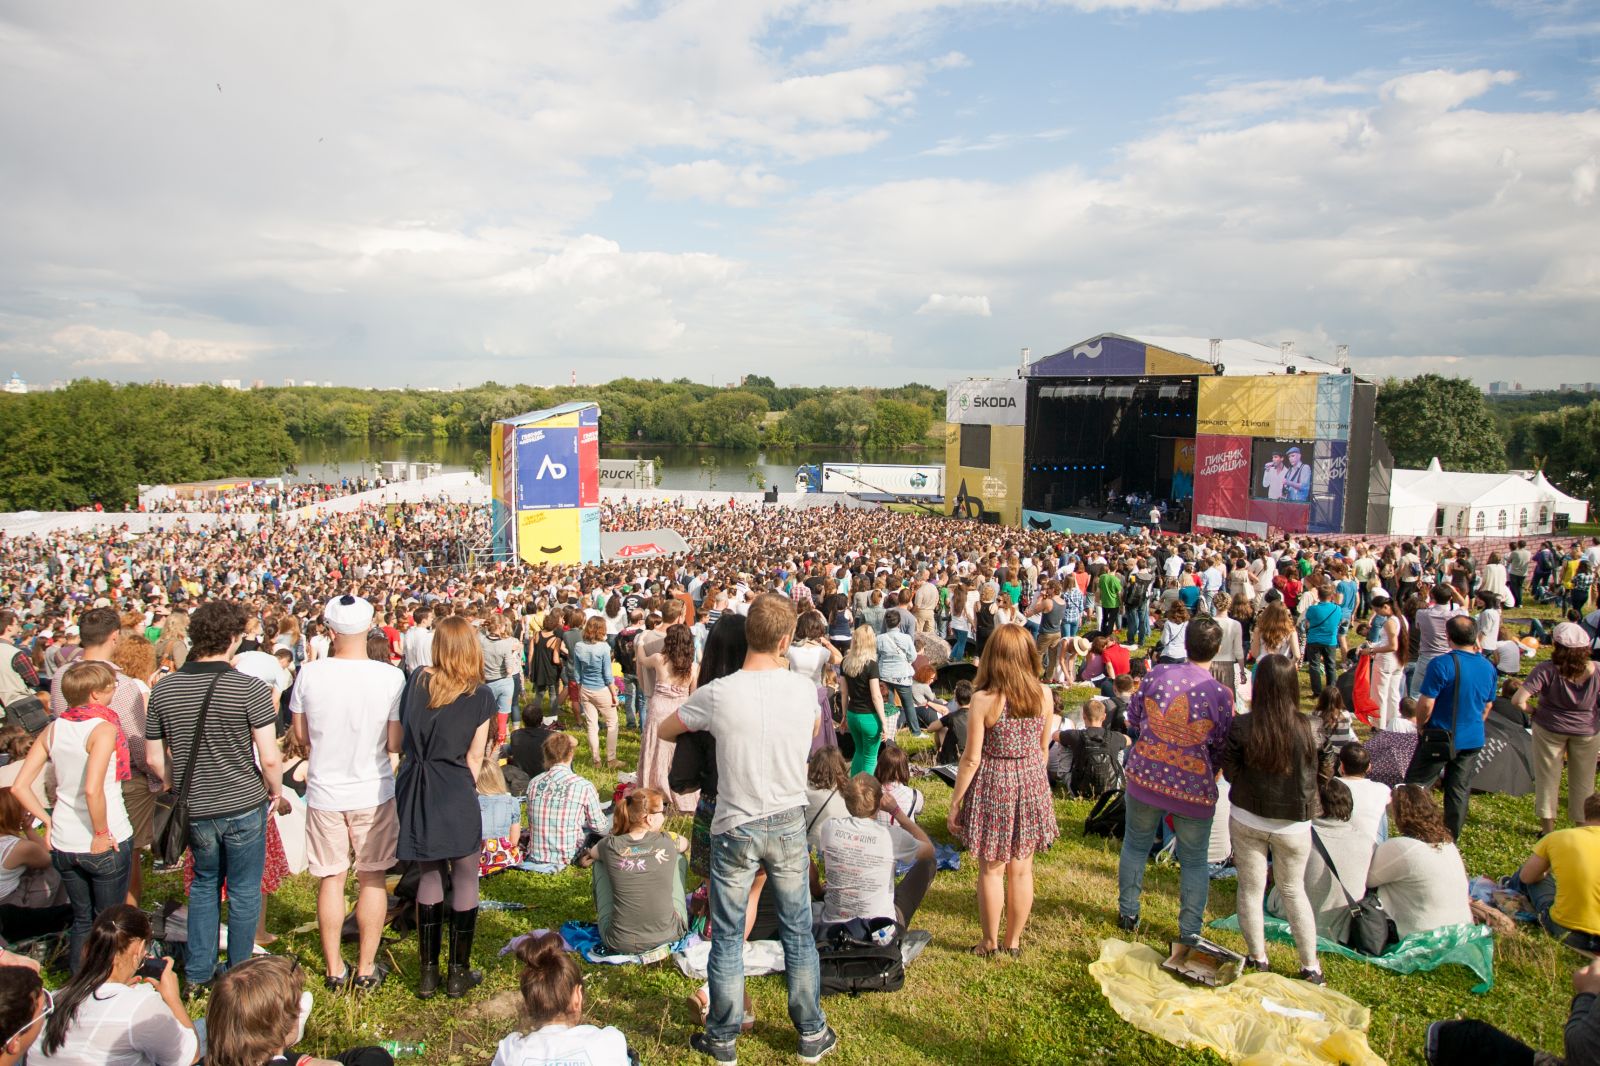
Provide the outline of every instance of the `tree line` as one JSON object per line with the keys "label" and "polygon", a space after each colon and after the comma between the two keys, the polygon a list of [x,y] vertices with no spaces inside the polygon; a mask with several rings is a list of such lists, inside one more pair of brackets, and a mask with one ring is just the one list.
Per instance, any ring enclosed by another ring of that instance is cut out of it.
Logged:
{"label": "tree line", "polygon": [[441,438],[487,444],[490,426],[499,419],[576,400],[598,401],[603,413],[600,425],[601,443],[644,443],[741,448],[806,444],[901,448],[922,444],[936,416],[942,418],[944,393],[917,383],[890,389],[777,387],[769,377],[749,376],[738,387],[718,387],[679,379],[668,382],[623,377],[602,385],[548,388],[490,383],[454,392],[303,387],[268,388],[260,393],[282,413],[287,431],[297,440]]}
{"label": "tree line", "polygon": [[1408,379],[1386,379],[1380,386],[1376,418],[1399,468],[1423,468],[1436,456],[1446,470],[1501,472],[1513,469],[1541,469],[1552,483],[1574,496],[1595,502],[1600,493],[1600,402],[1590,394],[1573,391],[1555,391],[1519,397],[1490,398],[1466,380],[1427,374]]}
{"label": "tree line", "polygon": [[179,388],[161,384],[117,384],[84,380],[52,392],[0,396],[0,505],[0,510],[73,510],[99,503],[109,510],[120,510],[137,499],[137,485],[236,477],[279,476],[298,456],[280,410],[260,394],[208,386]]}
{"label": "tree line", "polygon": [[[73,509],[98,503],[117,510],[136,500],[138,484],[276,475],[293,466],[297,440],[444,438],[487,444],[490,425],[499,419],[583,398],[602,405],[601,441],[744,448],[813,444],[894,449],[926,443],[931,426],[942,417],[943,391],[915,383],[895,388],[779,388],[767,377],[750,376],[736,387],[625,378],[597,386],[547,388],[491,383],[456,392],[300,387],[241,391],[218,388],[78,381],[54,392],[0,396],[0,511]],[[1422,468],[1436,455],[1446,469],[1486,471],[1536,467],[1567,492],[1593,501],[1600,490],[1600,401],[1579,392],[1492,402],[1468,381],[1430,374],[1381,383],[1376,417],[1399,467]]]}

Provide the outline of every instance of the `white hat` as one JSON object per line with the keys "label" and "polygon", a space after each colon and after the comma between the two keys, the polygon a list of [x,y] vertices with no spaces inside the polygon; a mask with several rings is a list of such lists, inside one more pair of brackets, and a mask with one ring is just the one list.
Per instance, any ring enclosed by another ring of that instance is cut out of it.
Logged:
{"label": "white hat", "polygon": [[364,634],[370,630],[374,615],[374,609],[371,603],[362,598],[348,594],[329,601],[324,610],[324,619],[335,633],[343,635],[353,635]]}

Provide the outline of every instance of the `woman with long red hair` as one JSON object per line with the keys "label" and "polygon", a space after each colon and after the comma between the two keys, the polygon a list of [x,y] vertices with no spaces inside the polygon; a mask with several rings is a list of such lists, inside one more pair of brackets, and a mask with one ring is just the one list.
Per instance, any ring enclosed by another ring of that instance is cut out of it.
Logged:
{"label": "woman with long red hair", "polygon": [[[948,821],[949,831],[963,839],[979,862],[978,899],[982,939],[971,952],[986,957],[1002,949],[1013,957],[1020,955],[1020,941],[1033,901],[1033,856],[1058,836],[1046,765],[1048,746],[1057,724],[1052,697],[1040,680],[1041,664],[1036,642],[1022,624],[997,626],[982,650],[968,722],[968,738],[958,773]],[[1001,912],[1006,918],[1005,943],[1000,942]]]}

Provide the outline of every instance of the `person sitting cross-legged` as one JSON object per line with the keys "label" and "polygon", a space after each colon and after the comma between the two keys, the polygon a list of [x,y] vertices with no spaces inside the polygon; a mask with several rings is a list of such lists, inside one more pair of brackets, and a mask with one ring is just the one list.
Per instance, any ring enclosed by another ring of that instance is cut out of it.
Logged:
{"label": "person sitting cross-legged", "polygon": [[[875,777],[864,773],[853,776],[841,790],[850,817],[830,819],[821,829],[820,855],[828,877],[824,883],[814,863],[811,868],[812,897],[822,900],[821,921],[824,925],[848,921],[855,918],[891,918],[903,929],[907,928],[931,883],[936,868],[933,846],[925,831],[912,820]],[[895,848],[889,827],[876,818],[880,811],[894,819],[894,824],[917,842],[913,868],[899,884],[895,883]]]}
{"label": "person sitting cross-legged", "polygon": [[571,864],[588,865],[588,851],[604,834],[605,818],[595,786],[571,769],[578,744],[568,733],[554,733],[544,743],[545,772],[533,779],[528,788],[528,812],[529,840],[525,862],[538,872],[555,873]]}
{"label": "person sitting cross-legged", "polygon": [[1600,794],[1592,794],[1584,800],[1582,825],[1544,835],[1533,847],[1533,852],[1507,886],[1527,895],[1547,932],[1578,950],[1592,955],[1600,953]]}

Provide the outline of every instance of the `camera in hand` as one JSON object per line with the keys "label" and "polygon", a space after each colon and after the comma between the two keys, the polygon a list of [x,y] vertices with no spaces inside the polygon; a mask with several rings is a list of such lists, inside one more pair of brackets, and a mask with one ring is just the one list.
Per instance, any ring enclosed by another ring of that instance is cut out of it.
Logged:
{"label": "camera in hand", "polygon": [[156,980],[160,980],[166,970],[166,959],[159,957],[146,957],[140,964],[134,976]]}

